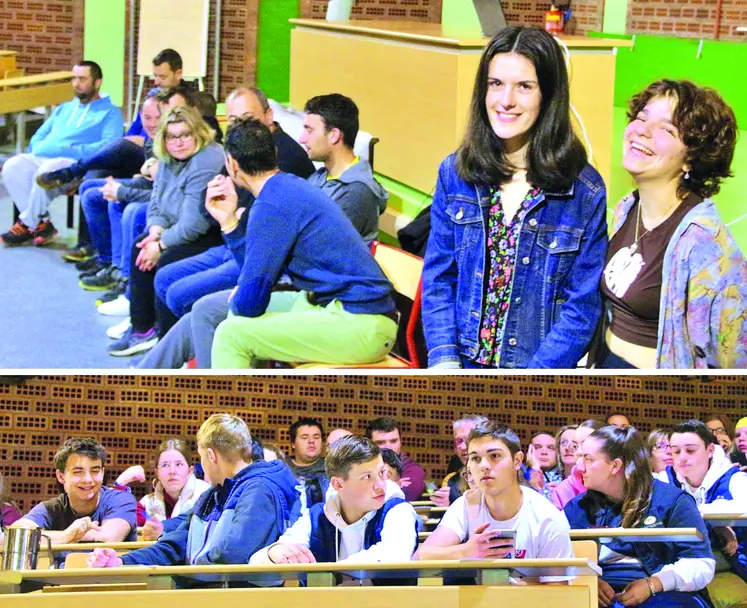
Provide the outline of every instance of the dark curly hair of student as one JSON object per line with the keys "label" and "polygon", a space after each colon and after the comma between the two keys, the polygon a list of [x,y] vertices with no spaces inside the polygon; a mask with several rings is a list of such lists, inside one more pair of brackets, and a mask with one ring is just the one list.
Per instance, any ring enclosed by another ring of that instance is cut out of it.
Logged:
{"label": "dark curly hair of student", "polygon": [[600,440],[601,444],[601,450],[610,460],[621,459],[624,473],[624,497],[622,507],[623,518],[621,527],[628,528],[634,528],[641,525],[650,505],[653,488],[653,479],[647,450],[643,440],[633,427],[622,428],[611,426],[605,426],[591,434],[588,438]]}
{"label": "dark curly hair of student", "polygon": [[457,154],[457,167],[460,177],[469,183],[490,187],[507,183],[517,169],[507,160],[504,141],[495,134],[489,120],[486,102],[490,64],[495,56],[502,53],[518,54],[528,59],[535,67],[542,99],[539,115],[531,131],[527,154],[527,182],[550,193],[568,190],[587,163],[587,151],[571,127],[569,81],[563,53],[559,45],[550,34],[537,27],[511,26],[503,29],[488,43],[481,58],[474,87],[466,133]]}
{"label": "dark curly hair of student", "polygon": [[705,199],[719,193],[723,179],[734,176],[731,167],[738,135],[736,118],[732,109],[715,90],[699,86],[688,80],[671,80],[663,79],[650,84],[646,89],[630,98],[627,119],[632,122],[651,100],[660,97],[669,97],[675,101],[672,117],[672,122],[687,150],[685,163],[689,168],[689,179],[683,173],[678,186],[678,196],[683,199],[689,191]]}

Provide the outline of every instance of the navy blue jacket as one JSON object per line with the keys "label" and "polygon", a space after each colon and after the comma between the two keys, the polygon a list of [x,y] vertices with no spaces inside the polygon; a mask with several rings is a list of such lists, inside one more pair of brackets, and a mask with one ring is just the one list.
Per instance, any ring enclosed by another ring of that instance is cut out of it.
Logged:
{"label": "navy blue jacket", "polygon": [[[599,283],[607,252],[606,191],[602,177],[588,164],[567,192],[545,193],[529,209],[521,227],[517,248],[510,303],[506,319],[500,362],[501,368],[573,368],[588,349],[602,312]],[[486,266],[486,236],[491,199],[486,189],[464,182],[457,173],[455,154],[441,164],[431,212],[431,229],[426,251],[423,275],[422,313],[430,367],[443,363],[455,364],[464,359],[474,360],[478,353],[480,324],[484,310],[486,278],[489,270]]]}
{"label": "navy blue jacket", "polygon": [[[747,582],[747,527],[735,527],[734,531],[738,541],[738,549],[734,556],[723,555],[729,562],[734,572]],[[718,499],[733,500],[729,487],[732,476],[741,470],[737,467],[730,467],[710,488],[706,494],[706,505]],[[711,524],[706,522],[707,527],[712,545],[717,548],[721,548],[721,542],[716,535]],[[672,466],[668,466],[666,472],[671,484],[679,488],[682,487],[676,475]]]}
{"label": "navy blue jacket", "polygon": [[[655,574],[665,565],[674,563],[683,558],[713,558],[705,524],[692,497],[678,488],[654,479],[650,506],[645,514],[641,528],[668,528],[695,527],[703,534],[704,540],[696,542],[673,542],[633,543],[618,539],[604,545],[613,551],[637,559],[648,576]],[[590,490],[574,498],[565,506],[564,511],[572,529],[621,527],[623,516],[621,509],[622,505],[609,502],[601,493]],[[707,596],[703,589],[700,595]]]}
{"label": "navy blue jacket", "polygon": [[265,462],[261,461],[248,466],[219,486],[205,492],[175,530],[165,534],[152,546],[134,551],[122,556],[123,564],[166,565],[199,564],[247,564],[252,553],[275,542],[288,526],[299,501],[295,478],[282,461]]}

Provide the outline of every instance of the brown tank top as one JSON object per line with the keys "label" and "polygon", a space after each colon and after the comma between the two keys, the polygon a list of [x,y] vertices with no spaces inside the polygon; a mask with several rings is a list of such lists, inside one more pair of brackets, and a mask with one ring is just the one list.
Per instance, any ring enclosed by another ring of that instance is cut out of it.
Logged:
{"label": "brown tank top", "polygon": [[615,336],[636,345],[651,348],[657,348],[657,342],[662,282],[662,270],[665,251],[675,231],[686,214],[703,200],[691,193],[665,221],[648,233],[641,220],[638,230],[637,247],[632,251],[638,218],[638,193],[634,192],[636,201],[629,211],[624,223],[610,241],[606,264],[601,281],[601,290],[605,298],[610,302],[612,313],[610,329]]}

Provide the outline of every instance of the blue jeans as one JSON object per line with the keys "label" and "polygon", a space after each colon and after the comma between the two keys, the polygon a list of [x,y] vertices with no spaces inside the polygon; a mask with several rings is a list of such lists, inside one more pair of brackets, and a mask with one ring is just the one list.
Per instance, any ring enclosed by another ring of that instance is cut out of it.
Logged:
{"label": "blue jeans", "polygon": [[240,271],[229,248],[225,245],[209,248],[205,252],[160,268],[155,277],[155,288],[158,299],[167,305],[169,310],[179,319],[190,311],[194,303],[203,296],[234,287],[237,283]]}
{"label": "blue jeans", "polygon": [[[92,243],[97,252],[97,260],[103,264],[111,264],[120,267],[117,262],[121,261],[121,216],[126,203],[109,203],[104,197],[100,189],[107,183],[105,179],[85,180],[79,189],[81,204],[89,229]],[[109,208],[112,204],[122,210],[117,213],[116,209],[114,215],[109,214]],[[121,184],[131,184],[132,179],[121,179]],[[113,255],[117,248],[117,256]]]}
{"label": "blue jeans", "polygon": [[[109,203],[109,211],[112,233],[120,236],[119,240],[112,239],[113,263],[120,269],[124,278],[129,278],[131,266],[131,254],[133,246],[138,237],[144,232],[147,220],[147,203],[131,203],[122,208],[119,203]],[[117,224],[120,228],[116,231]]]}
{"label": "blue jeans", "polygon": [[105,145],[90,156],[73,164],[69,168],[76,176],[82,178],[89,170],[103,170],[116,177],[125,177],[130,178],[135,174],[139,172],[145,160],[144,153],[144,148],[126,139],[122,138]]}

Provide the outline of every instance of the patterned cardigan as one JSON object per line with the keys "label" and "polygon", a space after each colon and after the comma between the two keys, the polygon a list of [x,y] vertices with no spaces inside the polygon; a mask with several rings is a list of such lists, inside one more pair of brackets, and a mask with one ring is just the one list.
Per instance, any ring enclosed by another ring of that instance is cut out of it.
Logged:
{"label": "patterned cardigan", "polygon": [[[676,229],[666,249],[663,264],[656,362],[657,368],[666,369],[747,368],[747,263],[741,251],[721,219],[713,202],[708,198],[688,212]],[[630,194],[622,199],[615,209],[610,238],[620,229],[635,201],[634,195]]]}

